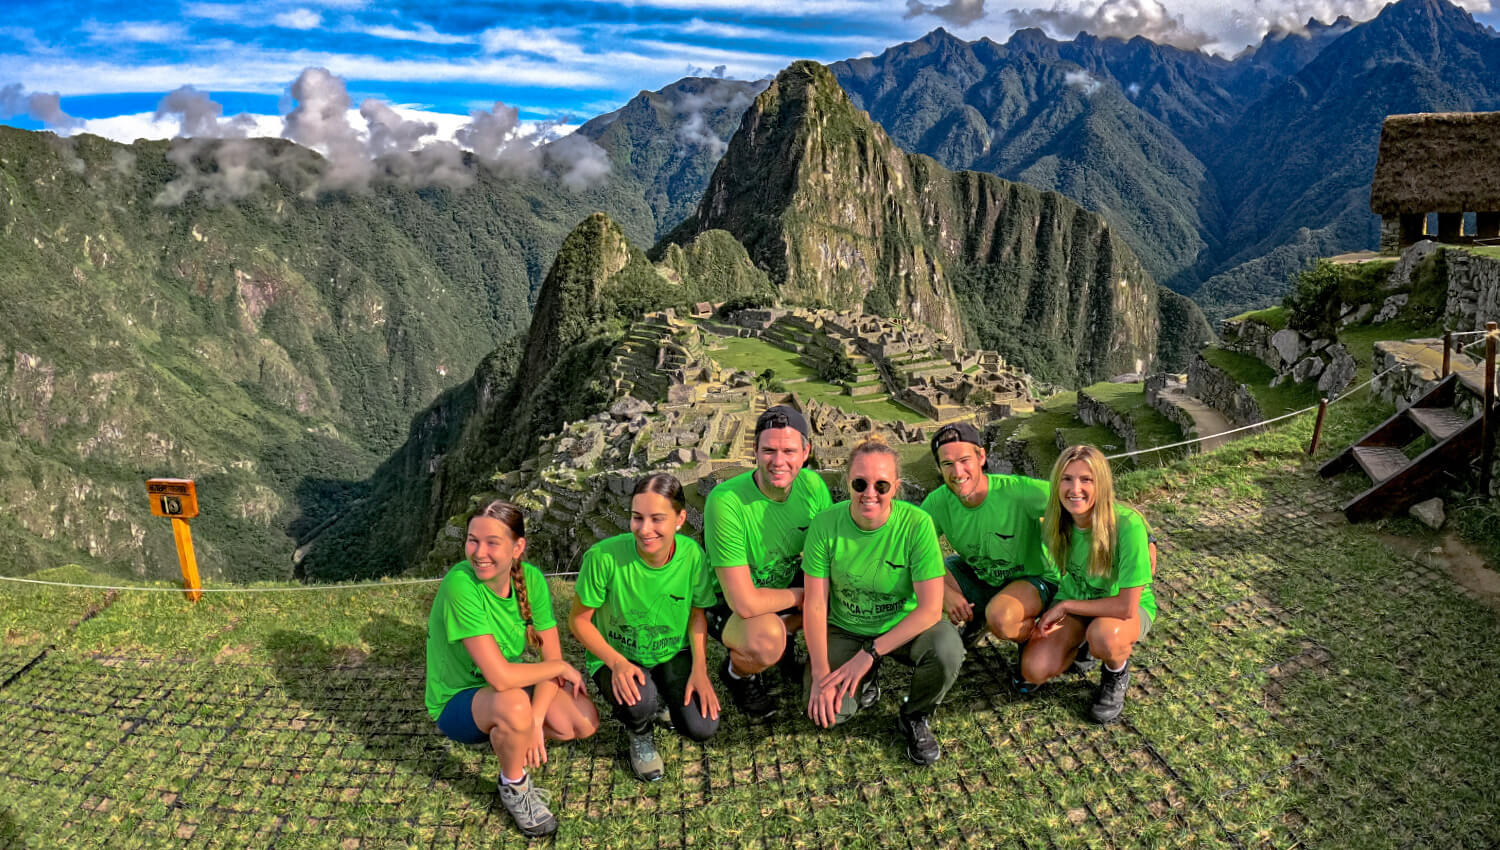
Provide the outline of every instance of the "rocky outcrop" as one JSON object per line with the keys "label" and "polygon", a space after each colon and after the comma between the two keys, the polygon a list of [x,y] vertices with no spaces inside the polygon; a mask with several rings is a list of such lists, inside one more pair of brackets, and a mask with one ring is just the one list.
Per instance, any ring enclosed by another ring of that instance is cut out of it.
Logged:
{"label": "rocky outcrop", "polygon": [[1336,398],[1352,383],[1358,365],[1343,345],[1324,338],[1314,338],[1291,328],[1274,329],[1262,322],[1252,318],[1224,319],[1220,333],[1222,348],[1257,358],[1277,373],[1270,383],[1273,387],[1290,380],[1299,383],[1316,381],[1319,391]]}

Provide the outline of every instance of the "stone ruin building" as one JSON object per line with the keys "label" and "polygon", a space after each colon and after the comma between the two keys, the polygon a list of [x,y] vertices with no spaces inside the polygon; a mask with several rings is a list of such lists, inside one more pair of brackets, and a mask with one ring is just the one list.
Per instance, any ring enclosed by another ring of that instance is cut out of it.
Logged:
{"label": "stone ruin building", "polygon": [[[1500,112],[1432,113],[1388,116],[1384,122],[1371,195],[1371,210],[1382,217],[1380,248],[1383,252],[1394,253],[1428,237],[1449,244],[1485,239],[1500,239]],[[1475,213],[1475,232],[1465,231],[1465,213]],[[1437,215],[1437,233],[1429,233],[1428,218],[1432,212]]]}

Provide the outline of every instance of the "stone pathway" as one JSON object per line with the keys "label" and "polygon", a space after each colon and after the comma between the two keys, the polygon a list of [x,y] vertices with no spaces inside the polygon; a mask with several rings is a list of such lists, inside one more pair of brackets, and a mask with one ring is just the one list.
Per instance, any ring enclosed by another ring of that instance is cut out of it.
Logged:
{"label": "stone pathway", "polygon": [[[1210,435],[1219,435],[1233,428],[1232,424],[1219,412],[1198,399],[1175,387],[1169,387],[1161,390],[1160,397],[1189,415],[1194,423],[1188,438]],[[1200,445],[1199,451],[1209,451],[1228,442],[1232,436],[1215,436],[1203,441]],[[1255,432],[1247,431],[1241,434],[1249,434]]]}

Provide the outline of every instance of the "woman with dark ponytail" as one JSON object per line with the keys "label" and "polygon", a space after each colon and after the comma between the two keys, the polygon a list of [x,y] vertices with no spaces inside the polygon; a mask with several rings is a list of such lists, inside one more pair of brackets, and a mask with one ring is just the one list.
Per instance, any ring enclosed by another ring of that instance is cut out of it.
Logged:
{"label": "woman with dark ponytail", "polygon": [[638,480],[631,499],[631,531],[596,543],[582,559],[570,621],[573,633],[587,651],[587,669],[629,736],[627,749],[632,770],[643,781],[661,780],[665,766],[655,746],[651,728],[660,710],[666,709],[676,730],[695,741],[706,741],[718,728],[719,702],[708,675],[706,663],[707,608],[716,603],[704,552],[693,539],[678,533],[687,517],[681,483],[671,474],[657,473]]}
{"label": "woman with dark ponytail", "polygon": [[[522,560],[525,547],[524,515],[514,504],[494,500],[469,520],[466,542],[467,559],[453,566],[443,579],[433,603],[428,625],[426,705],[442,733],[462,743],[490,742],[500,762],[499,794],[522,832],[532,837],[555,831],[557,822],[547,807],[548,792],[534,787],[525,769],[547,761],[546,740],[586,739],[598,728],[598,716],[580,672],[563,660],[548,584],[540,569]],[[528,645],[538,651],[541,662],[525,663],[522,659]]]}

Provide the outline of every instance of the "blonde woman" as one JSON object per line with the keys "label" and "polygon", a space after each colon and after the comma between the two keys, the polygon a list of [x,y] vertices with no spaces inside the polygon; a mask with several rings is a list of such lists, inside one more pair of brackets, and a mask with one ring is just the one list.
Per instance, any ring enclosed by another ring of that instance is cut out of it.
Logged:
{"label": "blonde woman", "polygon": [[1095,721],[1108,724],[1121,714],[1130,678],[1129,660],[1135,644],[1149,632],[1158,610],[1151,587],[1152,571],[1146,522],[1136,510],[1115,502],[1112,475],[1107,458],[1094,446],[1077,445],[1061,453],[1050,474],[1053,497],[1043,518],[1043,537],[1062,575],[1054,603],[1041,615],[1022,656],[1022,676],[1036,686],[1060,674],[1073,663],[1077,649],[1086,643],[1090,655],[1103,661],[1100,682],[1090,712]]}
{"label": "blonde woman", "polygon": [[941,756],[941,748],[930,727],[931,714],[955,682],[966,652],[955,626],[943,617],[943,563],[932,519],[912,503],[894,500],[900,485],[900,458],[892,447],[877,439],[868,439],[853,449],[846,478],[851,498],[817,514],[808,530],[803,553],[804,584],[803,627],[810,660],[804,677],[808,715],[819,727],[830,728],[848,719],[861,708],[860,683],[874,676],[879,662],[886,655],[914,669],[911,687],[898,713],[898,726],[905,739],[907,756],[918,765],[932,764]]}

